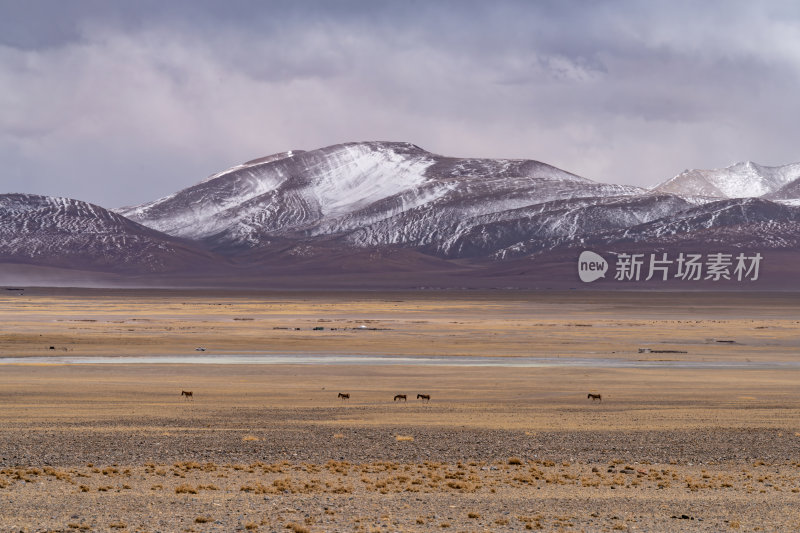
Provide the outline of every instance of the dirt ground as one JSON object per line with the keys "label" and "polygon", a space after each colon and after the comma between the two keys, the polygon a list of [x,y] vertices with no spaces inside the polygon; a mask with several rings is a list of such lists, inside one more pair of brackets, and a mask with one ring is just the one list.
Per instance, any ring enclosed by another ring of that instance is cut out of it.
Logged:
{"label": "dirt ground", "polygon": [[[695,531],[800,531],[800,299],[791,294],[415,292],[411,293],[256,293],[29,289],[0,296],[0,531]],[[576,366],[266,365],[224,364],[226,356],[247,353],[548,357],[591,360]],[[196,355],[201,345],[219,364],[110,364],[62,364],[60,357]],[[664,368],[617,368],[607,361],[664,362]],[[708,366],[682,367],[680,363],[706,362]],[[602,394],[602,402],[587,398],[588,392]]]}

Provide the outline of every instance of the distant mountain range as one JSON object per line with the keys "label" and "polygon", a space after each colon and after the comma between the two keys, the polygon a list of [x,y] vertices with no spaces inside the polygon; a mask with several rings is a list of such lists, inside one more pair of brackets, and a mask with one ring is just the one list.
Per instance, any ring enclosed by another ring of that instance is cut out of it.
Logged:
{"label": "distant mountain range", "polygon": [[311,151],[291,151],[257,159],[219,173],[181,191],[146,204],[112,210],[74,200],[17,194],[0,195],[0,261],[10,273],[0,279],[21,280],[20,265],[28,265],[30,272],[58,272],[68,284],[71,273],[100,272],[122,283],[169,285],[399,287],[556,287],[576,285],[576,257],[585,248],[618,255],[629,251],[675,253],[707,250],[771,254],[778,259],[764,262],[766,272],[759,286],[782,287],[791,281],[800,242],[800,163],[768,168],[747,162],[716,170],[688,170],[650,190],[595,182],[537,161],[451,158],[433,154],[409,143],[365,142],[341,144]]}
{"label": "distant mountain range", "polygon": [[773,198],[797,198],[796,193],[800,184],[800,162],[777,167],[766,167],[748,161],[735,164],[726,168],[709,170],[687,170],[664,183],[654,188],[655,192],[669,193],[684,196],[697,196],[713,198],[736,198],[769,196]]}

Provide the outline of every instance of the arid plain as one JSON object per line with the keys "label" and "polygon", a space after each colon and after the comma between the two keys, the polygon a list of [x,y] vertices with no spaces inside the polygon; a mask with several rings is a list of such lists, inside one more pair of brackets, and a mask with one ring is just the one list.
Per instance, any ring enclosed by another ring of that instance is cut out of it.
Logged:
{"label": "arid plain", "polygon": [[[532,530],[603,531],[780,531],[800,529],[800,298],[791,293],[623,293],[472,291],[360,292],[278,292],[28,289],[0,295],[0,531],[497,531]],[[287,364],[288,357],[312,357],[312,364]],[[589,392],[602,395],[602,402],[586,398]],[[275,355],[282,364],[262,364]]]}

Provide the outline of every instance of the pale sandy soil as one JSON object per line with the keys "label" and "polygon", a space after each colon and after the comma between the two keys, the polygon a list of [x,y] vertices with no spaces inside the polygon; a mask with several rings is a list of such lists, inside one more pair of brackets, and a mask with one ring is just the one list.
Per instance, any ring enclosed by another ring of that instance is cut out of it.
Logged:
{"label": "pale sandy soil", "polygon": [[[800,367],[727,369],[559,367],[544,368],[299,365],[68,365],[0,363],[0,531],[512,531],[533,529],[576,531],[792,531],[800,528]],[[798,361],[800,303],[790,295],[658,295],[457,293],[435,294],[235,294],[33,290],[22,296],[0,295],[0,356],[195,354],[194,347],[204,345],[208,354],[251,352],[542,356],[756,362]],[[688,353],[638,353],[640,347]],[[586,399],[588,391],[602,393],[602,403]],[[193,390],[194,401],[181,399],[180,390]],[[415,399],[417,392],[433,396],[429,404]],[[399,393],[408,394],[408,403],[391,401]],[[349,401],[336,400],[337,392],[350,392]]]}

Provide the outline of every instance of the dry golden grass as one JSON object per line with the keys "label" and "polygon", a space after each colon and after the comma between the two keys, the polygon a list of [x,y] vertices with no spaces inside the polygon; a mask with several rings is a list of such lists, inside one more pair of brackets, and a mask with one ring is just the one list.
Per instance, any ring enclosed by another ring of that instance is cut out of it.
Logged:
{"label": "dry golden grass", "polygon": [[[612,354],[620,358],[743,360],[757,356],[751,348],[772,342],[769,357],[789,361],[795,352],[792,333],[800,306],[792,294],[749,295],[727,294],[651,294],[486,292],[400,293],[265,293],[252,297],[245,294],[212,292],[104,291],[30,289],[25,298],[0,294],[0,317],[8,333],[0,337],[0,355],[23,355],[192,354],[199,344],[216,353],[234,353],[270,346],[270,350],[285,353],[361,353],[423,355],[550,355],[600,357]],[[689,354],[638,354],[640,347],[685,351]],[[321,318],[337,330],[320,335],[312,330]],[[380,329],[376,331],[358,331],[361,324]],[[717,339],[736,340],[736,344],[717,343]]]}
{"label": "dry golden grass", "polygon": [[185,484],[182,484],[175,488],[175,493],[178,494],[197,494],[198,490],[189,485]]}
{"label": "dry golden grass", "polygon": [[[309,293],[298,297],[277,294],[252,297],[234,294],[91,291],[41,291],[24,300],[0,294],[0,314],[6,333],[0,336],[0,355],[51,355],[49,345],[65,345],[68,355],[174,353],[191,354],[200,343],[217,353],[257,350],[268,344],[273,351],[292,352],[459,355],[519,355],[642,359],[654,355],[637,353],[641,346],[689,351],[669,358],[710,361],[792,360],[800,346],[793,317],[800,316],[800,302],[788,296],[682,295],[504,293],[446,294],[403,293],[330,295]],[[109,417],[126,417],[131,413],[119,391],[140,391],[149,398],[136,407],[142,417],[172,403],[201,414],[210,407],[233,408],[246,396],[249,407],[331,407],[331,390],[360,390],[356,405],[375,405],[412,380],[416,388],[437,394],[437,407],[397,410],[392,416],[396,424],[481,427],[524,430],[532,437],[545,430],[638,429],[669,429],[700,427],[711,417],[725,427],[787,426],[774,404],[790,397],[798,372],[791,369],[754,374],[735,370],[586,369],[411,368],[341,367],[304,368],[301,374],[287,367],[223,367],[214,369],[193,367],[165,367],[166,373],[147,367],[110,370],[108,379],[99,378],[91,368],[81,368],[71,377],[58,366],[4,366],[1,385],[16,397],[39,393],[30,378],[47,381],[65,401],[49,406],[53,418],[91,420],[99,402]],[[329,418],[334,440],[345,437],[338,429],[348,424],[382,425],[386,415],[375,408]],[[25,421],[42,415],[29,402],[3,414],[2,422]],[[182,383],[192,383],[198,398],[193,404],[177,402]],[[338,329],[320,337],[310,330],[322,318]],[[587,390],[602,390],[604,403],[587,404]],[[381,329],[367,332],[348,329],[363,322]],[[93,385],[82,398],[77,392],[87,381]],[[713,339],[735,339],[737,344],[719,344]],[[659,389],[659,403],[650,401],[654,389]],[[236,388],[221,384],[217,372]],[[162,428],[160,434],[171,437],[171,428]],[[559,416],[567,409],[576,416]],[[297,326],[302,330],[271,328]]]}

